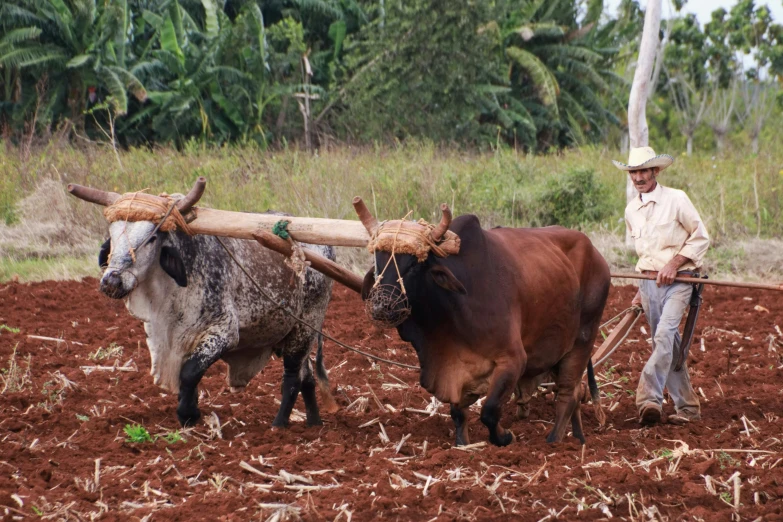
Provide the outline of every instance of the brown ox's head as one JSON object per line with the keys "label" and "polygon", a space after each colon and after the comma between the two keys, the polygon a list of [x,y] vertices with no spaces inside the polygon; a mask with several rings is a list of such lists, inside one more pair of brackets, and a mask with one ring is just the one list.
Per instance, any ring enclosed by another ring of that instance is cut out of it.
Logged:
{"label": "brown ox's head", "polygon": [[368,248],[374,257],[374,266],[365,276],[362,289],[362,298],[366,303],[366,310],[371,320],[380,326],[390,327],[397,326],[406,320],[415,306],[426,306],[427,298],[442,290],[465,294],[465,288],[444,263],[444,257],[459,253],[460,239],[456,234],[448,230],[452,216],[447,204],[441,204],[442,219],[438,225],[433,226],[423,222],[396,220],[379,223],[371,214],[361,199],[357,197],[353,201],[355,209],[371,238]]}

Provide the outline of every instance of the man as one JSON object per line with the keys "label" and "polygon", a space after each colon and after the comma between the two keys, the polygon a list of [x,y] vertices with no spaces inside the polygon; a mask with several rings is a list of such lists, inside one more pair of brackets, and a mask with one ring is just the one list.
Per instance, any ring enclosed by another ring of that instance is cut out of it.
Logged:
{"label": "man", "polygon": [[687,368],[684,364],[680,371],[674,371],[681,340],[678,330],[684,311],[688,307],[693,289],[691,284],[674,282],[676,275],[692,275],[701,267],[703,257],[709,245],[709,239],[706,228],[693,204],[683,191],[662,186],[656,181],[660,173],[674,162],[670,155],[657,155],[651,147],[631,148],[628,165],[614,160],[614,165],[621,170],[627,171],[639,194],[625,208],[625,218],[627,229],[634,242],[639,259],[635,269],[639,272],[655,275],[656,280],[643,280],[633,303],[642,305],[652,331],[654,350],[642,372],[636,394],[636,403],[642,425],[653,425],[662,421],[663,389],[667,388],[674,403],[676,414],[668,416],[668,423],[683,424],[700,419],[700,404],[690,382]]}

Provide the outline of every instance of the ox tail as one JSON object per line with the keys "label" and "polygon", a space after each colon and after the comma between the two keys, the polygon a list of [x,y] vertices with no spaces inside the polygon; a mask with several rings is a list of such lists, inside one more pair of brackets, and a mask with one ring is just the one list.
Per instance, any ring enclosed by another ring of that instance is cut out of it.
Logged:
{"label": "ox tail", "polygon": [[329,413],[333,413],[338,412],[339,408],[331,392],[328,376],[324,363],[323,354],[323,334],[317,333],[317,341],[318,345],[316,354],[315,369],[316,381],[321,394],[323,408]]}
{"label": "ox tail", "polygon": [[594,408],[595,415],[600,427],[604,427],[606,423],[606,415],[602,408],[598,386],[595,378],[595,374],[591,358],[588,362],[587,371],[588,385]]}

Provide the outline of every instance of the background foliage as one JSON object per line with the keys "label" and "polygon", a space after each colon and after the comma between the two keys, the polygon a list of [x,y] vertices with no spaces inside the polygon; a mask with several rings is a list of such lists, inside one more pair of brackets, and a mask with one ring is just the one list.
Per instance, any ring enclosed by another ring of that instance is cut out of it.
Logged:
{"label": "background foliage", "polygon": [[[293,142],[309,149],[340,143],[394,143],[412,138],[483,148],[506,146],[537,153],[593,143],[624,144],[627,98],[644,17],[636,0],[622,0],[617,15],[605,12],[602,0],[506,0],[451,2],[444,0],[123,0],[5,0],[0,7],[0,124],[4,138],[23,145],[53,137],[79,142],[100,140],[118,147],[171,144],[181,149],[188,143],[253,143],[263,147],[284,147]],[[690,154],[696,148],[719,151],[745,141],[756,151],[767,123],[780,113],[778,82],[783,69],[783,28],[772,19],[769,9],[750,0],[739,0],[730,10],[717,9],[705,25],[680,10],[684,2],[675,2],[676,13],[662,25],[649,117],[654,143],[668,142]]]}

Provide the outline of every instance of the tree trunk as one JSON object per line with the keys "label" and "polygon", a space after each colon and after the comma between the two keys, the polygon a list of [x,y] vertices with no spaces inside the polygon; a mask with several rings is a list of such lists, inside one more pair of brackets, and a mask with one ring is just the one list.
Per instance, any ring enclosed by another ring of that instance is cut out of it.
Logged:
{"label": "tree trunk", "polygon": [[752,151],[754,154],[758,154],[759,150],[759,139],[758,135],[756,135],[751,138]]}
{"label": "tree trunk", "polygon": [[275,132],[275,137],[278,143],[282,143],[282,139],[288,106],[289,101],[290,97],[285,95],[282,99],[281,107],[276,121]]}
{"label": "tree trunk", "polygon": [[725,133],[719,131],[715,131],[717,132],[714,132],[715,136],[717,149],[719,153],[723,154],[725,147]]}
{"label": "tree trunk", "polygon": [[646,105],[658,43],[658,36],[660,25],[660,18],[661,4],[660,0],[648,0],[643,33],[641,41],[637,65],[629,98],[628,117],[630,144],[633,148],[648,146],[648,128],[646,118]]}
{"label": "tree trunk", "polygon": [[[658,37],[660,26],[661,0],[648,0],[645,14],[644,27],[640,45],[639,54],[629,99],[628,112],[628,122],[630,146],[635,148],[647,146],[649,137],[646,116],[646,105],[650,88],[651,77],[659,41]],[[627,201],[631,200],[637,192],[628,176],[626,184],[626,191]],[[633,242],[628,233],[626,233],[626,246],[632,246]]]}
{"label": "tree trunk", "polygon": [[693,135],[691,134],[692,135],[687,135],[687,139],[686,152],[688,156],[692,156],[693,144]]}

